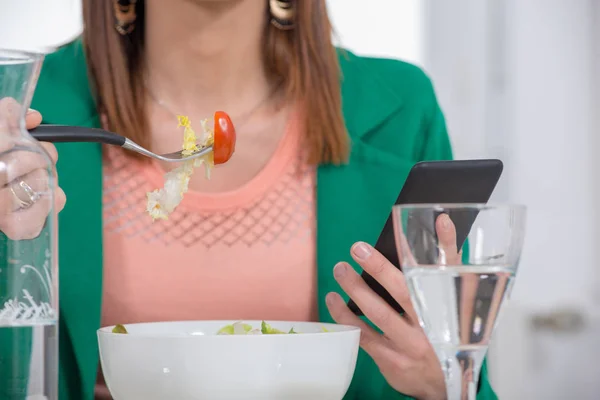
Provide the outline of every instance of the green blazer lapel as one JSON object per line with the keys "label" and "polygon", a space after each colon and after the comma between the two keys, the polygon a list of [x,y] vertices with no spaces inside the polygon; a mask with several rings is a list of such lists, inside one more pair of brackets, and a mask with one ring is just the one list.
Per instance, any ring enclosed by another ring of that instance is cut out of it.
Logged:
{"label": "green blazer lapel", "polygon": [[[91,399],[97,374],[98,356],[98,347],[95,332],[100,325],[103,266],[102,243],[102,161],[101,146],[93,144],[78,144],[71,143],[58,145],[60,157],[58,169],[61,185],[68,195],[67,205],[59,217],[59,243],[60,275],[60,301],[61,323],[60,329],[61,363],[60,375],[61,381],[61,395],[80,393],[81,399]],[[78,125],[97,126],[94,120]]]}
{"label": "green blazer lapel", "polygon": [[[70,389],[61,388],[61,394],[73,393],[82,393],[81,399],[93,399],[94,383],[96,379],[98,360],[98,347],[95,332],[100,325],[103,268],[102,239],[102,158],[100,146],[91,144],[64,144],[59,147],[60,160],[58,169],[62,187],[68,195],[67,204],[59,219],[59,247],[60,271],[61,352],[61,385],[67,385]],[[96,125],[91,120],[88,126]]]}
{"label": "green blazer lapel", "polygon": [[398,92],[389,87],[387,82],[372,70],[363,58],[358,57],[350,52],[340,49],[338,53],[342,77],[341,88],[344,118],[352,141],[360,140],[364,136],[381,126],[386,120],[402,110],[405,101]]}
{"label": "green blazer lapel", "polygon": [[352,162],[343,166],[320,165],[317,174],[316,202],[317,206],[317,233],[318,301],[321,321],[332,321],[324,302],[325,294],[330,291],[339,291],[339,287],[332,277],[332,269],[337,261],[350,261],[349,250],[353,243],[360,240],[374,244],[389,214],[409,170],[413,162],[382,150],[369,144],[369,136],[386,128],[386,122],[396,114],[402,112],[404,103],[399,94],[389,88],[363,64],[362,60],[351,54],[344,52],[340,56],[343,77],[342,88],[344,116],[352,143],[351,158]]}
{"label": "green blazer lapel", "polygon": [[[64,210],[59,214],[59,255],[60,337],[60,400],[92,399],[97,372],[98,358],[98,347],[95,333],[100,324],[102,281],[102,157],[101,146],[87,143],[66,143],[57,145],[59,156],[57,167],[60,185],[67,195],[67,203]],[[82,44],[78,41],[48,57],[44,63],[32,107],[42,111],[45,123],[97,127],[99,123],[94,100],[88,82],[87,70]]]}

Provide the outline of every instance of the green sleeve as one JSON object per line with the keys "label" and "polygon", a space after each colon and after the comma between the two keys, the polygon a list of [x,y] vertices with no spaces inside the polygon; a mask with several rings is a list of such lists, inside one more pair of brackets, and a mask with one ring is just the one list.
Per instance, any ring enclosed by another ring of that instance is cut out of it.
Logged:
{"label": "green sleeve", "polygon": [[[97,117],[94,100],[87,82],[87,72],[82,44],[78,40],[46,56],[31,107],[42,111],[45,123],[64,123],[70,125],[80,125],[89,126],[85,122]],[[0,400],[25,400],[27,396],[30,362],[29,358],[32,348],[32,327],[22,327],[13,329],[0,329]],[[61,310],[59,331],[60,363],[59,383],[61,400],[73,399],[80,400],[93,398],[93,393],[97,363],[95,358],[89,363],[79,365],[74,353],[70,333],[65,325],[64,314]],[[9,271],[5,261],[10,258],[11,246],[8,245],[6,236],[0,231],[0,271]],[[96,159],[88,159],[89,151],[80,153],[82,160],[86,158],[86,167],[77,174],[70,174],[70,181],[74,181],[76,186],[80,183],[76,180],[83,173],[90,173],[87,165],[96,164]],[[8,278],[15,278],[7,273],[0,273],[0,309],[2,301],[9,289]],[[96,344],[95,334],[90,334],[88,342]],[[62,159],[75,151],[65,153],[59,149]],[[87,354],[97,355],[97,349],[89,349]],[[68,184],[66,175],[62,175],[62,185]],[[31,254],[33,250],[29,252],[25,249],[22,254]],[[83,380],[81,370],[85,370],[86,374]],[[66,285],[61,285],[61,296]],[[95,187],[93,183],[84,188]],[[25,240],[20,247],[27,245]],[[11,365],[10,369],[2,367]],[[90,194],[85,192],[81,188],[81,193]],[[97,161],[98,168],[102,165]],[[30,245],[35,245],[33,240]]]}
{"label": "green sleeve", "polygon": [[[36,301],[46,296],[42,285],[34,274],[23,273],[23,265],[41,266],[45,261],[45,252],[39,250],[45,248],[45,237],[49,231],[48,224],[37,239],[22,240],[17,243],[10,241],[5,234],[0,232],[0,309],[4,309],[6,300],[15,299],[20,302],[26,301],[23,296],[22,291],[27,290]],[[24,320],[25,325],[0,329],[0,400],[24,400],[29,397],[27,391],[30,378],[29,374],[33,344],[34,328],[30,325],[32,321]],[[37,275],[41,272],[36,270]]]}
{"label": "green sleeve", "polygon": [[[424,140],[419,161],[432,160],[448,160],[453,159],[450,139],[446,128],[445,119],[437,101],[432,85],[431,88],[431,105],[429,122],[423,136]],[[480,374],[477,400],[496,400],[497,396],[493,390],[489,381],[487,369],[487,359],[484,360]],[[469,247],[467,241],[463,247],[463,260],[468,259]]]}
{"label": "green sleeve", "polygon": [[[453,156],[450,139],[447,130],[444,117],[436,98],[431,81],[427,80],[427,88],[428,98],[424,113],[424,128],[419,139],[420,141],[415,159],[419,161],[452,160]],[[487,360],[484,360],[480,374],[477,400],[498,400],[490,384],[487,371]],[[403,400],[412,399],[396,391],[386,382],[380,400]],[[464,254],[468,254],[468,246],[465,244]]]}
{"label": "green sleeve", "polygon": [[[31,327],[24,327],[22,328],[0,329],[0,399],[13,400],[25,400],[28,381],[29,359],[25,356],[31,353]],[[5,299],[10,297],[9,290],[11,290],[10,279],[13,275],[9,273],[6,261],[11,256],[7,253],[11,251],[7,236],[0,232],[0,271],[6,271],[0,274],[0,294],[4,294],[0,299]],[[4,305],[0,303],[0,308]]]}
{"label": "green sleeve", "polygon": [[[477,400],[499,400],[492,388],[489,382],[487,371],[487,362],[485,359],[480,373],[479,388],[477,396]],[[412,397],[408,397],[396,391],[390,386],[386,384],[381,396],[379,400],[402,400],[413,399]]]}
{"label": "green sleeve", "polygon": [[491,386],[488,376],[487,365],[487,359],[484,360],[480,374],[479,383],[479,387],[478,391],[477,400],[498,400],[498,398]]}
{"label": "green sleeve", "polygon": [[[7,400],[25,400],[27,396],[28,376],[30,365],[29,359],[25,356],[31,354],[32,344],[32,327],[18,327],[20,328],[4,329],[0,333],[0,371],[4,371],[0,375],[0,399]],[[8,373],[3,365],[11,365]]]}

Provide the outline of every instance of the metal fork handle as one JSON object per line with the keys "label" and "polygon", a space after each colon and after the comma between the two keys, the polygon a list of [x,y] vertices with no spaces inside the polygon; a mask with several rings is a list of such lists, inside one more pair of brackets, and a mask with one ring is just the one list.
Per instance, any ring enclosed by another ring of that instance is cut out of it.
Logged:
{"label": "metal fork handle", "polygon": [[198,158],[210,153],[213,149],[212,145],[202,148],[199,150],[188,156],[184,155],[181,151],[165,154],[160,154],[154,153],[150,151],[130,140],[127,138],[125,142],[121,148],[136,152],[142,155],[162,161],[169,162],[175,162]]}
{"label": "metal fork handle", "polygon": [[[128,139],[115,133],[101,129],[84,127],[60,125],[53,125],[43,124],[29,131],[30,135],[38,141],[57,143],[76,142],[80,143],[85,142],[101,143],[109,145],[119,146],[127,150],[136,152],[145,156],[168,162],[177,162],[182,158],[189,159],[178,152],[163,154],[156,154]],[[211,152],[213,148],[212,145],[203,148],[193,154],[191,159],[198,158]]]}
{"label": "metal fork handle", "polygon": [[124,146],[127,141],[126,137],[101,129],[84,127],[60,125],[49,125],[45,124],[28,131],[36,140],[55,143],[74,142],[87,142],[102,143],[110,145]]}
{"label": "metal fork handle", "polygon": [[88,142],[119,146],[139,153],[146,156],[154,158],[162,158],[123,136],[117,134],[112,132],[97,128],[61,125],[53,125],[43,124],[29,131],[30,135],[38,141],[57,143],[84,143]]}

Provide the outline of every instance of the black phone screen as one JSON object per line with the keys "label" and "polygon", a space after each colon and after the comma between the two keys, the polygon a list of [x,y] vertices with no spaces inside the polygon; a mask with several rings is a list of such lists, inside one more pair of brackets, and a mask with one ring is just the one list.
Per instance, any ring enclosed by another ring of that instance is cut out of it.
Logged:
{"label": "black phone screen", "polygon": [[[492,159],[478,160],[439,161],[417,163],[411,170],[400,192],[395,204],[449,204],[472,203],[487,203],[491,196],[502,173],[503,165],[500,160]],[[388,217],[374,247],[381,253],[397,268],[401,269],[395,244],[392,213]],[[468,235],[472,225],[477,217],[477,211],[450,212],[449,215],[457,230],[457,247],[461,248]],[[367,285],[379,295],[399,313],[403,312],[402,307],[372,276],[363,271],[361,275]],[[435,226],[429,221],[425,221],[424,218],[431,217],[431,213],[420,215],[416,211],[406,223],[411,224],[421,224],[428,227]],[[347,305],[355,314],[361,316],[362,312],[351,299]]]}

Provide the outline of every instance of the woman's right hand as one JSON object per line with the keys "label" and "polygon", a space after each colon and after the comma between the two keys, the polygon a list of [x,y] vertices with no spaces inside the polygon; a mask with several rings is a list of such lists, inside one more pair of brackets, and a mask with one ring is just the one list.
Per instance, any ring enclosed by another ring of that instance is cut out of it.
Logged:
{"label": "woman's right hand", "polygon": [[[46,223],[46,219],[51,208],[51,198],[48,194],[48,178],[47,159],[41,154],[28,151],[17,151],[5,153],[0,160],[0,230],[11,239],[16,240],[30,239],[38,236]],[[29,110],[26,117],[26,129],[32,129],[38,126],[42,120],[41,114],[34,110]],[[65,193],[57,185],[54,192],[55,208],[57,212],[63,210],[66,200]],[[57,161],[58,155],[55,146],[50,143],[41,143],[55,165]]]}

